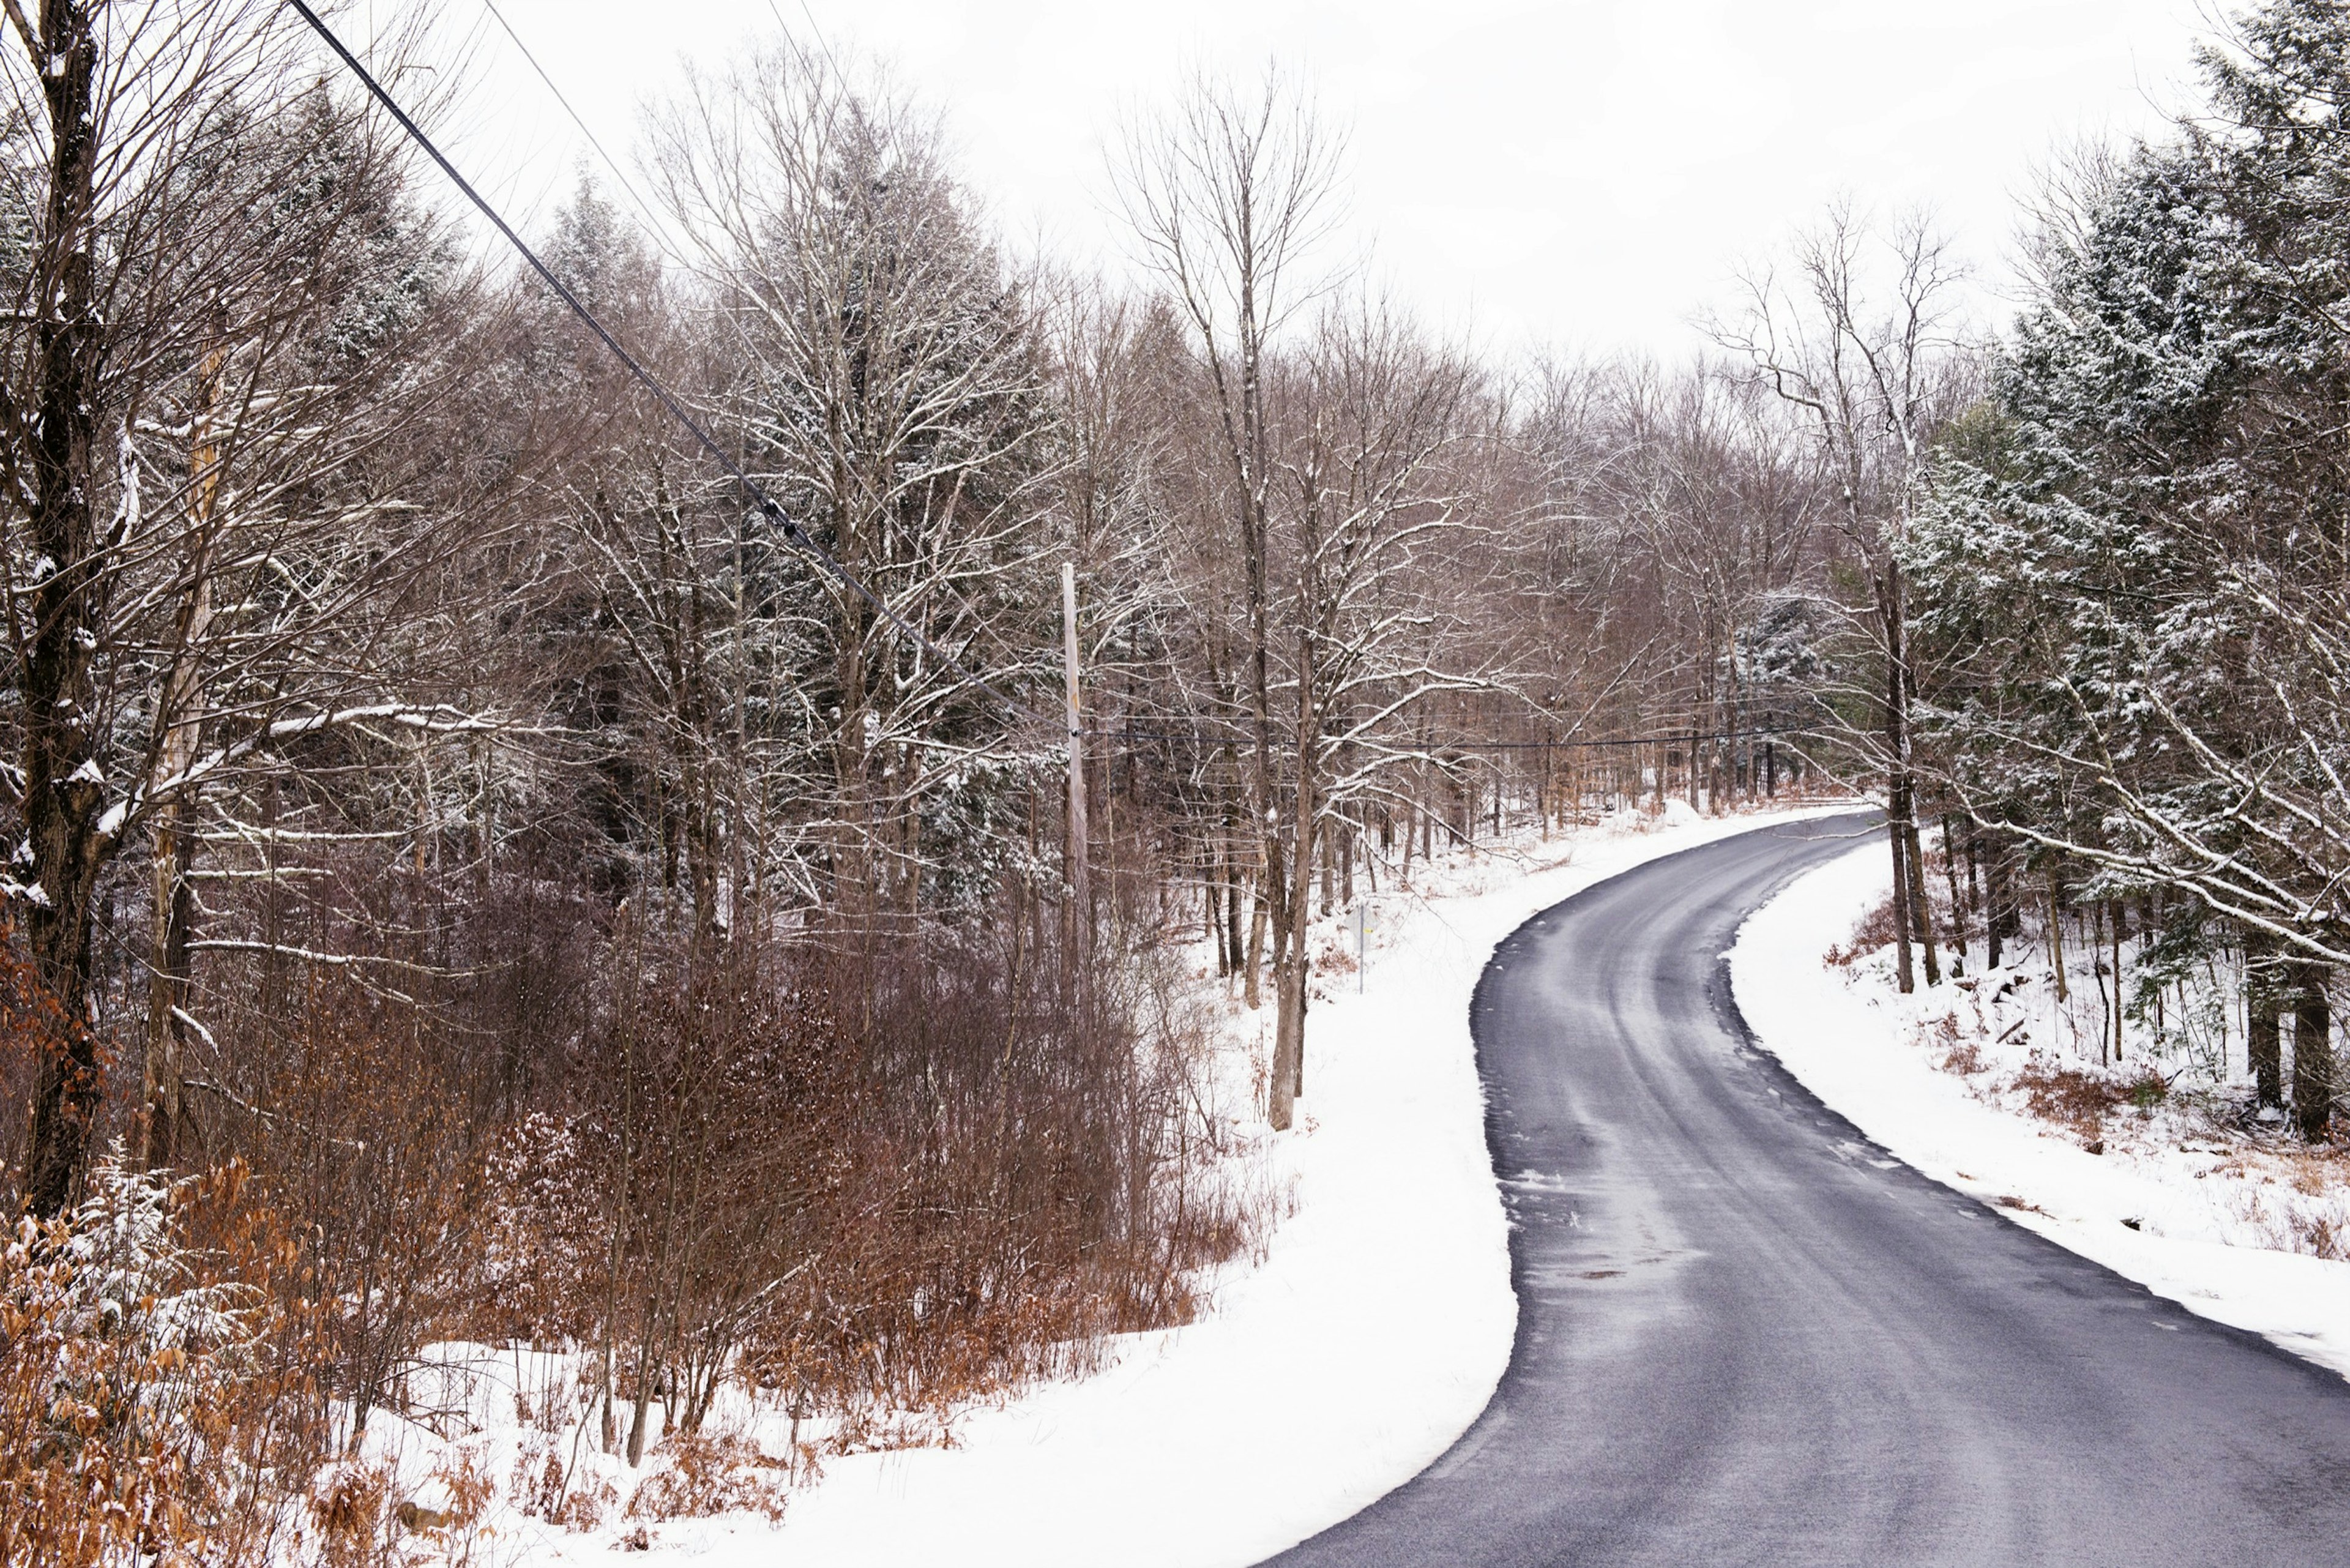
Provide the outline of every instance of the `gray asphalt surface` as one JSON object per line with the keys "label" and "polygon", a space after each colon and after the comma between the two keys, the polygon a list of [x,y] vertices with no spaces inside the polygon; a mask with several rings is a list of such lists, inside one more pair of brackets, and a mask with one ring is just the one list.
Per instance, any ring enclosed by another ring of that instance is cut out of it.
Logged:
{"label": "gray asphalt surface", "polygon": [[1282,1564],[1893,1565],[1897,1564],[2350,1565],[2350,1386],[2256,1339],[2202,1321],[1895,1162],[1750,1044],[1730,998],[1723,955],[1743,917],[1798,873],[1845,849],[1868,819],[1850,817],[1765,829],[1649,864],[1554,907],[1502,944],[1475,996],[1471,1021],[1491,1102],[1488,1138],[1513,1219],[1513,1267],[1521,1315],[1512,1362],[1487,1411],[1442,1460],[1369,1509],[1274,1560]]}

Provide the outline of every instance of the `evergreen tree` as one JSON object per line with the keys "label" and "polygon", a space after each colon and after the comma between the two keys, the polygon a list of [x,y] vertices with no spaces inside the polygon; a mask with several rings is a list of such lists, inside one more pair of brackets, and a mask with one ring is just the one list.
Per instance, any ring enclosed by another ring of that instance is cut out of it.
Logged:
{"label": "evergreen tree", "polygon": [[[2041,295],[2021,321],[1992,400],[1947,441],[1929,502],[1902,555],[1919,592],[1918,632],[1950,678],[1930,709],[1951,782],[1981,819],[2090,868],[2089,896],[2113,898],[2158,886],[2278,948],[2315,1021],[2296,1059],[2324,1057],[2324,988],[2350,950],[2340,889],[2350,863],[2350,717],[2342,698],[2350,622],[2350,450],[2341,435],[2350,363],[2350,15],[2312,0],[2282,0],[2241,22],[2241,55],[2203,54],[2216,118],[2086,175],[2048,243]],[[2319,1080],[2295,1095],[2303,1131],[2323,1134],[2330,1088]]]}

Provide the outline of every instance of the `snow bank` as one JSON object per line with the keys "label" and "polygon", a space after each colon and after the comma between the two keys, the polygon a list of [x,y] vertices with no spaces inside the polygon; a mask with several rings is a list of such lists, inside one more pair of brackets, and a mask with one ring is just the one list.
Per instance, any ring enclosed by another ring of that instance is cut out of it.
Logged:
{"label": "snow bank", "polygon": [[[1931,1023],[1973,1007],[1970,994],[1950,987],[1905,998],[1866,971],[1856,983],[1822,961],[1829,944],[1846,940],[1862,915],[1889,896],[1891,874],[1882,845],[1873,841],[1797,881],[1747,922],[1730,958],[1735,999],[1755,1035],[1802,1083],[1874,1140],[1928,1176],[1991,1204],[1996,1212],[2212,1320],[2262,1334],[2280,1345],[2350,1377],[2350,1263],[2260,1246],[2247,1230],[2259,1224],[2250,1184],[2272,1183],[2237,1154],[2177,1138],[2177,1125],[2153,1118],[2098,1154],[2049,1124],[2002,1105],[1985,1086],[1937,1064]],[[1970,1018],[1960,1038],[1973,1041],[1981,1023]]]}
{"label": "snow bank", "polygon": [[[822,1480],[792,1499],[780,1531],[744,1516],[666,1522],[651,1531],[651,1556],[688,1555],[712,1564],[1003,1565],[1141,1568],[1251,1563],[1355,1512],[1436,1459],[1482,1410],[1506,1364],[1515,1322],[1503,1214],[1484,1147],[1482,1099],[1468,1026],[1468,998],[1496,942],[1543,908],[1636,864],[1803,812],[1701,821],[1679,804],[1652,831],[1638,817],[1540,846],[1523,838],[1373,898],[1367,971],[1328,965],[1310,1020],[1299,1129],[1271,1145],[1294,1203],[1271,1237],[1264,1264],[1222,1282],[1198,1323],[1125,1341],[1109,1370],[961,1417],[954,1446],[827,1459]],[[609,1562],[608,1538],[536,1532],[523,1551],[532,1561]],[[1319,926],[1320,947],[1353,953],[1353,927],[1338,917]],[[1260,1053],[1272,1009],[1235,1012]]]}

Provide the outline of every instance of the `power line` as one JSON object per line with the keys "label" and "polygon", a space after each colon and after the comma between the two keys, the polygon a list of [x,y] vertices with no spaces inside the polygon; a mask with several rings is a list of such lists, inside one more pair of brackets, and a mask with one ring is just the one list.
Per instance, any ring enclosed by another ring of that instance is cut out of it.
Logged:
{"label": "power line", "polygon": [[650,205],[636,190],[620,165],[608,152],[494,0],[483,0],[484,7],[509,38],[619,182],[659,242],[661,237]]}
{"label": "power line", "polygon": [[[759,513],[781,528],[785,537],[889,623],[933,657],[999,702],[1008,712],[1051,728],[1058,722],[1015,701],[897,613],[785,511],[684,408],[678,399],[636,358],[529,246],[304,0],[286,1],[399,125],[568,308],[720,466],[754,500]],[[1803,731],[1749,731],[1710,735],[1686,734],[1581,741],[1511,741],[1455,737],[1392,745],[1403,752],[1586,749],[1753,738]],[[615,173],[620,173],[615,163],[492,2],[483,2]],[[1077,732],[1088,738],[1205,741],[1200,734],[1087,729]],[[623,174],[622,186],[643,206]]]}
{"label": "power line", "polygon": [[663,384],[638,361],[475,189],[305,0],[286,0],[378,102],[563,302],[723,469],[754,498],[761,514],[782,529],[785,537],[864,601],[877,614],[951,670],[956,670],[1013,713],[1044,723],[1042,716],[1016,702],[893,610],[787,514],[702,427]]}
{"label": "power line", "polygon": [[[1405,754],[1456,751],[1535,751],[1607,749],[1669,744],[1716,743],[1731,741],[1812,735],[1819,732],[1807,727],[1662,734],[1578,740],[1506,740],[1478,737],[1438,736],[1418,741],[1405,739],[1352,742],[1375,744]],[[1253,740],[1247,736],[1210,737],[1197,732],[1145,730],[1128,726],[1112,730],[1086,730],[1087,737],[1114,740],[1185,741],[1206,744],[1253,747]],[[1283,738],[1273,748],[1284,753],[1295,750],[1295,742]],[[1334,740],[1332,745],[1348,743]]]}

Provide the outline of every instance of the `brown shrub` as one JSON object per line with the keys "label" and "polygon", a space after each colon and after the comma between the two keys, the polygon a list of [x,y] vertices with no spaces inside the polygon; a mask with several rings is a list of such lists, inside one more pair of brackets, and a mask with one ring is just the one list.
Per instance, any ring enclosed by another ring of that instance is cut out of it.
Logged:
{"label": "brown shrub", "polygon": [[[1009,956],[949,934],[681,950],[641,930],[614,943],[612,992],[582,1066],[598,1093],[567,1115],[521,1117],[489,1140],[484,1164],[493,1195],[477,1220],[479,1265],[467,1330],[585,1345],[588,1397],[610,1447],[634,1449],[652,1430],[693,1439],[728,1381],[833,1421],[831,1445],[941,1438],[950,1410],[1029,1381],[1087,1369],[1107,1336],[1188,1321],[1192,1272],[1243,1251],[1257,1230],[1254,1195],[1220,1172],[1233,1146],[1201,1083],[1210,1039],[1174,986],[1152,993],[1141,965],[1108,954],[1077,990],[1045,940]],[[523,1477],[537,1512],[561,1514],[542,1477]]]}
{"label": "brown shrub", "polygon": [[1849,967],[1860,960],[1894,943],[1899,935],[1893,903],[1889,897],[1863,916],[1846,944],[1830,946],[1823,961],[1829,967]]}
{"label": "brown shrub", "polygon": [[2025,1093],[2028,1110],[2036,1116],[2065,1127],[2085,1140],[2098,1137],[2106,1116],[2126,1101],[2127,1092],[2101,1076],[2062,1065],[2036,1054],[2016,1078],[2014,1085]]}
{"label": "brown shrub", "polygon": [[785,1514],[790,1467],[785,1460],[768,1456],[741,1438],[716,1438],[681,1434],[664,1442],[659,1451],[668,1462],[639,1484],[627,1508],[628,1517],[655,1521],[677,1518],[701,1518],[737,1511],[754,1512],[774,1523],[780,1523]]}
{"label": "brown shrub", "polygon": [[1941,1070],[1963,1075],[1971,1075],[1987,1070],[1979,1040],[1962,1039],[1962,1027],[1956,1012],[1947,1012],[1939,1019],[1919,1025],[1920,1044],[1939,1051]]}
{"label": "brown shrub", "polygon": [[808,1102],[839,1144],[803,1193],[806,1223],[827,1243],[754,1345],[761,1381],[813,1396],[820,1407],[938,1409],[1029,1379],[1082,1369],[1103,1336],[1184,1322],[1192,1311],[1186,1274],[1240,1246],[1247,1223],[1230,1194],[1201,1179],[1199,1145],[1219,1133],[1202,1127],[1189,1075],[1205,1048],[1179,1017],[1147,1007],[1106,970],[1089,998],[1064,988],[1054,966],[1034,965],[1023,993],[1009,998],[982,954],[941,952],[928,975],[903,968],[887,978],[853,964],[825,977],[827,992],[864,1006],[830,1005],[831,1061],[857,1064],[857,1072],[809,1082]]}
{"label": "brown shrub", "polygon": [[70,1568],[159,1557],[168,1561],[258,1563],[317,1460],[323,1441],[303,1347],[316,1342],[311,1323],[279,1303],[273,1288],[296,1253],[267,1214],[244,1203],[240,1171],[168,1183],[125,1169],[119,1151],[92,1174],[90,1196],[72,1212],[43,1226],[26,1219],[0,1253],[0,1563]]}
{"label": "brown shrub", "polygon": [[[380,1406],[450,1434],[471,1412],[426,1408],[419,1354],[434,1340],[525,1341],[579,1352],[582,1385],[522,1416],[548,1436],[581,1417],[619,1447],[617,1416],[668,1439],[640,1513],[752,1505],[737,1455],[694,1447],[716,1394],[731,1382],[831,1421],[841,1440],[939,1442],[958,1404],[1092,1366],[1107,1336],[1189,1320],[1193,1272],[1244,1251],[1261,1232],[1262,1195],[1225,1174],[1236,1143],[1205,1074],[1210,1035],[1145,954],[1106,947],[1077,987],[1049,920],[891,931],[709,934],[619,919],[583,941],[519,933],[494,942],[430,924],[438,913],[323,865],[310,914],[285,910],[281,949],[208,956],[190,1007],[206,1031],[191,1044],[187,1157],[252,1171],[247,1201],[192,1206],[175,1219],[201,1275],[252,1295],[234,1389],[153,1428],[91,1429],[86,1469],[57,1472],[40,1437],[41,1334],[1,1346],[0,1564],[96,1562],[130,1538],[71,1501],[99,1497],[152,1537],[157,1510],[205,1519],[224,1563],[223,1532],[300,1528],[302,1549],[359,1565],[393,1549],[400,1529],[463,1532],[334,1459]],[[620,1496],[549,1459],[552,1441],[508,1480],[519,1508],[578,1529],[612,1519]],[[304,965],[295,949],[363,953],[395,928],[420,933],[393,968]],[[550,1019],[510,1037],[523,996],[555,999]],[[156,1365],[151,1375],[226,1381],[224,1366]],[[193,1456],[235,1451],[248,1458],[197,1474]],[[41,1355],[95,1357],[120,1350],[79,1345]],[[29,1245],[16,1273],[40,1266],[47,1241]],[[337,899],[368,917],[334,925]]]}
{"label": "brown shrub", "polygon": [[391,1516],[394,1473],[390,1463],[362,1464],[354,1462],[339,1465],[322,1472],[311,1497],[311,1511],[323,1561],[330,1568],[359,1568],[381,1560],[389,1550],[395,1521]]}

